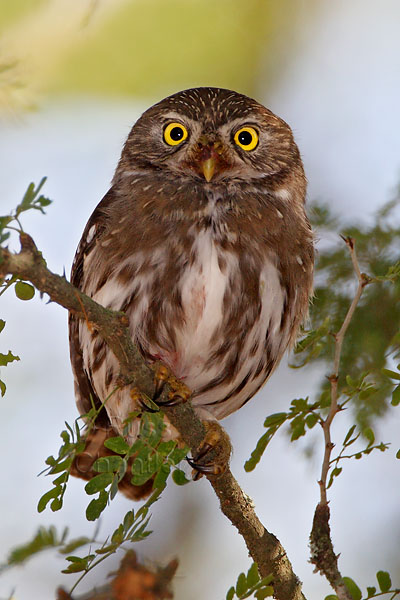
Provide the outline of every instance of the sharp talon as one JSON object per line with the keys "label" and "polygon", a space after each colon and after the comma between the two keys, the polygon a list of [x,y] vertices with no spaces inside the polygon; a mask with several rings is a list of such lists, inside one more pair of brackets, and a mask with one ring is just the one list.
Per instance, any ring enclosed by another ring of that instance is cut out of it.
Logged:
{"label": "sharp talon", "polygon": [[145,411],[150,413],[154,413],[158,412],[158,409],[150,406],[146,403],[140,391],[136,388],[132,388],[130,391],[130,396],[133,401],[140,407]]}
{"label": "sharp talon", "polygon": [[187,463],[194,469],[193,479],[197,480],[203,475],[218,477],[224,473],[228,465],[231,451],[231,446],[229,438],[219,424],[213,421],[203,421],[203,423],[206,433],[194,456],[186,456]]}
{"label": "sharp talon", "polygon": [[[155,389],[152,399],[158,406],[174,406],[186,401],[191,395],[191,390],[183,383],[174,376],[164,364],[158,364],[154,367],[155,373],[154,379]],[[166,400],[159,400],[159,399],[167,382],[170,387],[170,392]]]}
{"label": "sharp talon", "polygon": [[170,406],[180,404],[186,402],[191,396],[191,391],[186,385],[181,382],[177,380],[173,381],[168,382],[171,387],[171,391],[169,395],[169,399],[168,401]]}
{"label": "sharp talon", "polygon": [[195,461],[196,462],[197,462],[206,456],[206,455],[213,447],[212,445],[206,442],[205,442],[201,449],[196,456]]}
{"label": "sharp talon", "polygon": [[151,407],[148,405],[141,399],[139,402],[140,407],[146,412],[151,413],[155,413],[159,412],[159,410]]}
{"label": "sharp talon", "polygon": [[186,399],[179,395],[172,395],[169,400],[163,401],[157,401],[157,405],[162,406],[175,406],[182,403],[186,401]]}
{"label": "sharp talon", "polygon": [[203,465],[196,462],[197,456],[195,461],[193,458],[187,456],[186,459],[189,465],[197,472],[194,477],[195,480],[199,478],[199,474],[214,475],[220,475],[224,472],[224,468],[220,465],[216,464],[207,464]]}
{"label": "sharp talon", "polygon": [[159,365],[156,370],[154,380],[155,386],[155,390],[152,400],[157,403],[157,400],[160,396],[162,392],[166,382],[170,374],[167,368],[163,365]]}

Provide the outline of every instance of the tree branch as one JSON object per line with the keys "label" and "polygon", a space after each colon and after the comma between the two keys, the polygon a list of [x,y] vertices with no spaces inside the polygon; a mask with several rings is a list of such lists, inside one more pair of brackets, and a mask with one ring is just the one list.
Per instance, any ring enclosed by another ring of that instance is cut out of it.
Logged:
{"label": "tree branch", "polygon": [[370,278],[360,271],[353,238],[343,238],[349,250],[354,270],[358,280],[357,289],[340,329],[334,336],[335,340],[335,348],[333,366],[333,371],[328,378],[331,386],[331,402],[328,415],[322,422],[325,445],[324,455],[319,483],[320,491],[320,501],[316,508],[310,537],[311,561],[321,573],[325,575],[331,585],[338,595],[339,600],[353,600],[346,587],[338,567],[338,556],[334,553],[329,524],[330,512],[327,497],[327,480],[331,462],[331,454],[334,447],[331,437],[331,425],[337,413],[342,409],[338,403],[338,385],[341,354],[343,342],[346,333],[362,294],[364,287],[370,282]]}
{"label": "tree branch", "polygon": [[[86,321],[88,326],[96,329],[114,353],[120,364],[120,380],[126,385],[134,383],[140,391],[151,397],[154,391],[154,372],[144,361],[138,350],[133,343],[127,326],[129,321],[124,313],[112,311],[103,307],[72,286],[65,278],[55,274],[48,270],[46,263],[31,237],[25,233],[20,233],[21,251],[15,254],[6,249],[1,249],[0,260],[0,278],[11,274],[31,282],[40,292],[48,294],[51,300],[67,309]],[[278,600],[305,600],[301,590],[301,585],[279,540],[262,525],[255,512],[251,501],[243,492],[228,468],[220,477],[207,476],[220,502],[221,510],[243,537],[251,557],[257,564],[262,577],[273,574],[274,597]],[[163,411],[189,447],[195,453],[204,437],[205,431],[202,422],[197,416],[190,401],[171,407],[163,407]],[[169,389],[166,384],[160,400],[168,400]]]}

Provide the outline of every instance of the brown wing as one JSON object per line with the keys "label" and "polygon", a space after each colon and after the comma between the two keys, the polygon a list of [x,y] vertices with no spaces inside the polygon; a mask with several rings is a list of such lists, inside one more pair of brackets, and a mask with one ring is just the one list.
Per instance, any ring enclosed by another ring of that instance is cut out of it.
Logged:
{"label": "brown wing", "polygon": [[[79,339],[79,320],[73,313],[69,313],[69,330],[70,356],[72,368],[74,373],[76,402],[80,414],[86,414],[91,408],[93,402],[95,406],[100,406],[101,403],[92,385],[89,375],[84,368],[82,351]],[[71,273],[71,283],[79,289],[82,289],[84,258],[91,250],[103,233],[106,226],[107,216],[105,210],[113,201],[115,197],[112,188],[104,197],[93,212],[86,226],[76,252],[73,263]],[[101,411],[97,421],[97,425],[110,426],[106,411]]]}

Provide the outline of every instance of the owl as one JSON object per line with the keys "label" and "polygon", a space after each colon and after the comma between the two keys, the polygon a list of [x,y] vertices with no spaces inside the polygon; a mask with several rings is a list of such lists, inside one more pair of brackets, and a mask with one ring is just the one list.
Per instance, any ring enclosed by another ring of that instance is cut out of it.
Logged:
{"label": "owl", "polygon": [[[306,180],[300,155],[289,126],[257,101],[227,89],[205,87],[180,91],[149,108],[134,125],[127,138],[110,189],[93,212],[84,231],[73,263],[71,280],[74,285],[105,307],[126,313],[133,342],[149,364],[160,361],[193,392],[192,403],[199,417],[207,423],[223,418],[240,408],[262,387],[295,339],[298,329],[307,314],[312,285],[314,256],[313,235],[305,213]],[[118,362],[101,337],[82,320],[70,313],[70,345],[78,410],[84,415],[92,404],[99,405],[116,389],[119,370]],[[123,422],[139,406],[127,386],[110,395],[93,431],[88,435],[83,459],[75,465],[75,474],[89,480],[96,457],[108,453],[102,442],[111,435],[123,435],[131,443],[139,433],[139,418],[130,423],[127,435]],[[141,497],[144,491],[131,486],[128,476],[119,487],[131,498]],[[166,418],[165,439],[179,437]]]}

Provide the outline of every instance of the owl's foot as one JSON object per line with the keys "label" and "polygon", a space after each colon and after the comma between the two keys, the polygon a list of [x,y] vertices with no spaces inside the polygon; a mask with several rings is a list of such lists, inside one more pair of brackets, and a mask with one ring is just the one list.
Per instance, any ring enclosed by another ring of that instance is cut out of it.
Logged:
{"label": "owl's foot", "polygon": [[[155,369],[154,384],[155,382],[155,390],[152,398],[146,396],[136,387],[131,388],[130,392],[130,396],[134,403],[139,406],[142,410],[152,413],[158,412],[161,407],[169,407],[177,405],[187,401],[191,395],[191,391],[183,382],[178,379],[170,372],[166,366],[159,364]],[[166,384],[170,386],[170,391],[166,400],[160,400],[160,397]]]}
{"label": "owl's foot", "polygon": [[203,474],[217,477],[223,474],[228,466],[232,449],[229,437],[222,427],[215,421],[202,421],[206,431],[205,436],[198,449],[197,453],[192,457],[186,457],[187,461],[194,471],[193,479],[197,480],[201,478]]}
{"label": "owl's foot", "polygon": [[[187,401],[190,397],[192,393],[190,389],[181,381],[174,376],[165,365],[161,364],[156,366],[154,379],[155,383],[155,392],[152,399],[155,404],[160,407],[167,406],[174,406]],[[168,395],[168,399],[162,401],[159,399],[166,384],[170,386],[170,391]]]}
{"label": "owl's foot", "polygon": [[138,388],[132,387],[129,393],[132,400],[135,406],[139,406],[142,410],[146,412],[153,413],[159,412],[158,408],[150,406],[146,400],[146,398]]}

